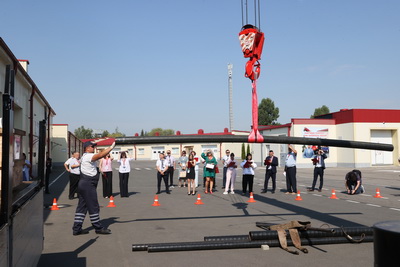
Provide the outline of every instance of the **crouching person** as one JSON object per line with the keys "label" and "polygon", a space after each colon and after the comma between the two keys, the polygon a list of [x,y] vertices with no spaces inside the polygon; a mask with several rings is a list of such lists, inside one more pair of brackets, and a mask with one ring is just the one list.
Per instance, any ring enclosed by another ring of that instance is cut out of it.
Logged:
{"label": "crouching person", "polygon": [[362,176],[360,171],[358,170],[351,170],[353,171],[347,173],[345,177],[345,184],[347,191],[347,193],[351,195],[356,194],[364,193],[365,192],[364,188],[362,184]]}

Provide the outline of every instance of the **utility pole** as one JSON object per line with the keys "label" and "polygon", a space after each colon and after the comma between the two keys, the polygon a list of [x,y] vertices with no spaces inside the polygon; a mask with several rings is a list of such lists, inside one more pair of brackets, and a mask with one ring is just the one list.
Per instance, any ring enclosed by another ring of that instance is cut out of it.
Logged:
{"label": "utility pole", "polygon": [[233,93],[232,80],[232,74],[233,64],[228,63],[228,79],[229,97],[229,129],[231,133],[232,131],[234,126],[233,125],[233,106],[232,97]]}

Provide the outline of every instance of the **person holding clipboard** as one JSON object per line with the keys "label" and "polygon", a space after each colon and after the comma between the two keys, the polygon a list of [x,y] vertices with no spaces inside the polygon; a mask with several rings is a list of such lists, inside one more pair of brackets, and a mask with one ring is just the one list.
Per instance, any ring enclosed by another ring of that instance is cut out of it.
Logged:
{"label": "person holding clipboard", "polygon": [[215,168],[217,165],[217,161],[210,150],[207,150],[207,153],[202,153],[201,156],[204,160],[205,162],[204,175],[206,178],[206,182],[205,193],[213,193],[212,189],[213,189],[214,180],[215,176]]}
{"label": "person holding clipboard", "polygon": [[257,166],[252,159],[252,154],[248,153],[245,160],[241,163],[241,166],[243,170],[242,183],[242,195],[245,195],[247,192],[247,184],[249,187],[249,193],[252,193],[253,191],[254,174],[254,170]]}

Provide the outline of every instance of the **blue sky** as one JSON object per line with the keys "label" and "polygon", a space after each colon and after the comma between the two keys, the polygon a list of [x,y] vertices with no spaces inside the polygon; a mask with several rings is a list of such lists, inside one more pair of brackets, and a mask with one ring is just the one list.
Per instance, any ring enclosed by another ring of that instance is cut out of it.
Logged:
{"label": "blue sky", "polygon": [[[243,76],[246,59],[242,55],[238,39],[242,23],[240,0],[208,0],[84,1],[20,0],[16,1],[3,1],[0,11],[0,35],[18,58],[30,60],[29,74],[57,113],[54,123],[68,123],[71,131],[82,125],[88,128],[112,131],[116,128],[128,135],[158,127],[179,130],[183,133],[194,133],[200,128],[207,132],[218,132],[229,126],[227,63],[233,63],[233,80],[234,130],[249,130],[251,123],[251,82]],[[258,83],[258,99],[270,97],[280,109],[279,123],[287,123],[292,118],[308,118],[318,106],[327,105],[332,112],[344,108],[400,109],[400,1],[394,0],[268,0],[261,0],[261,28],[266,37],[262,59],[262,71]],[[255,21],[250,10],[249,22]],[[249,0],[250,9],[253,1]]]}

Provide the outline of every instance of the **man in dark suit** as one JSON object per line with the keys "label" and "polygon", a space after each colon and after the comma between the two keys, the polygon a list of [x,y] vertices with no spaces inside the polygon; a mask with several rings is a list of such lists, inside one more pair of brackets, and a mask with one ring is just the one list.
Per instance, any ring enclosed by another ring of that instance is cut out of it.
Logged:
{"label": "man in dark suit", "polygon": [[312,185],[312,187],[307,189],[309,191],[313,191],[315,190],[315,186],[319,175],[320,179],[320,185],[318,191],[321,192],[323,185],[323,180],[325,165],[325,160],[327,157],[325,153],[324,153],[322,149],[319,149],[317,153],[312,159],[312,161],[315,167],[314,170],[314,177]]}
{"label": "man in dark suit", "polygon": [[270,150],[269,152],[269,156],[267,156],[264,162],[264,165],[266,165],[266,171],[264,184],[264,188],[261,193],[266,193],[267,191],[269,179],[272,178],[272,193],[275,193],[276,187],[276,175],[277,171],[276,167],[278,166],[278,158],[274,156],[274,154],[273,150]]}

